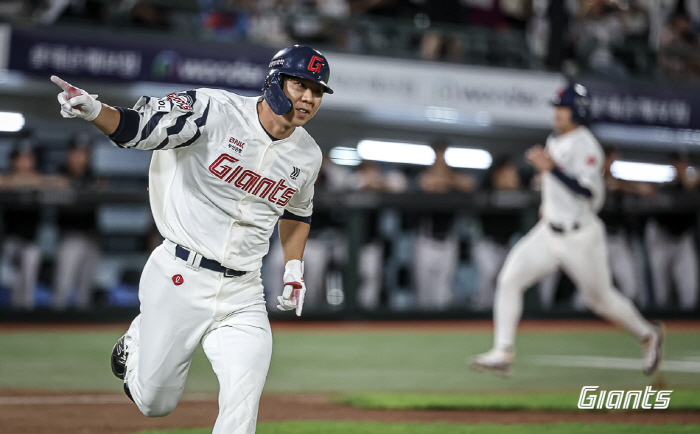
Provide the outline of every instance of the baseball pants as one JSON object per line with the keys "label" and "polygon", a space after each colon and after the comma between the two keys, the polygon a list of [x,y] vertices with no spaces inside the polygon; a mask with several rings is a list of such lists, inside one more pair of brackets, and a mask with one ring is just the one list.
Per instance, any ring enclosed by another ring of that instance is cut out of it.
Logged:
{"label": "baseball pants", "polygon": [[542,220],[513,247],[506,260],[498,279],[494,310],[494,348],[513,348],[518,323],[522,314],[524,292],[536,282],[560,268],[566,272],[582,293],[590,309],[605,319],[618,323],[629,330],[640,339],[652,332],[651,324],[644,320],[631,301],[623,296],[613,287],[607,256],[604,225],[597,217],[576,230],[559,233],[552,230],[547,222]]}
{"label": "baseball pants", "polygon": [[173,411],[183,392],[186,378],[193,354],[200,340],[219,382],[219,413],[213,430],[213,434],[251,434],[255,432],[259,401],[269,366],[272,347],[271,331],[265,307],[260,271],[249,272],[240,277],[225,277],[222,273],[196,267],[199,255],[191,253],[187,262],[175,257],[175,245],[167,240],[155,249],[145,266],[141,277],[139,293],[141,312],[132,323],[126,335],[125,342],[128,354],[125,382],[129,388],[134,401],[142,413],[150,417],[164,416]]}
{"label": "baseball pants", "polygon": [[459,242],[456,236],[451,236],[443,240],[436,239],[426,235],[420,234],[415,241],[413,264],[417,298],[417,304],[421,309],[443,310],[448,308],[453,298],[455,275],[459,257]]}
{"label": "baseball pants", "polygon": [[652,286],[655,304],[658,308],[668,308],[670,303],[672,286],[675,286],[679,306],[682,310],[689,311],[693,310],[697,305],[700,285],[700,271],[698,265],[698,254],[696,249],[693,231],[688,231],[678,236],[669,233],[652,218],[645,227],[645,237],[648,250],[652,281]]}
{"label": "baseball pants", "polygon": [[478,271],[478,290],[473,303],[474,308],[478,310],[490,310],[493,308],[496,283],[497,277],[504,263],[509,251],[509,246],[503,245],[494,241],[488,237],[484,237],[473,245],[472,251],[472,255]]}

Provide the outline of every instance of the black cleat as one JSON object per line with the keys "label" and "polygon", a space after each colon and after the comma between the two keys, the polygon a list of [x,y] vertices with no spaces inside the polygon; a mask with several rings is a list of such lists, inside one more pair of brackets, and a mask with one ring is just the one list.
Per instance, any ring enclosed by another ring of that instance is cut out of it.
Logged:
{"label": "black cleat", "polygon": [[127,384],[125,382],[124,384],[124,391],[126,395],[131,401],[135,403],[135,402],[132,396],[129,388]]}
{"label": "black cleat", "polygon": [[126,351],[125,344],[124,345],[125,336],[122,336],[116,343],[113,348],[111,355],[111,368],[114,375],[119,379],[124,380],[126,372],[126,362],[128,354]]}

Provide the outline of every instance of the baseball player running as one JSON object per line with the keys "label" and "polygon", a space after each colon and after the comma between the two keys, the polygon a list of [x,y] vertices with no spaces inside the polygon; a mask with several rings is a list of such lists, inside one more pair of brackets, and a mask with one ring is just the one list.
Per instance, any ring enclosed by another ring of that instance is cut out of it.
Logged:
{"label": "baseball player running", "polygon": [[297,45],[280,50],[270,62],[261,97],[245,97],[226,91],[205,88],[170,94],[162,98],[142,97],[132,109],[102,105],[94,96],[54,76],[50,79],[64,90],[58,96],[63,117],[79,117],[90,121],[120,147],[154,150],[149,171],[149,198],[155,221],[165,241],[153,251],[142,272],[139,289],[140,312],[113,348],[111,363],[114,374],[124,381],[124,390],[145,416],[163,417],[173,411],[182,394],[192,355],[200,341],[220,383],[219,413],[212,433],[255,433],[260,397],[271,359],[272,339],[264,301],[260,269],[275,224],[279,221],[279,233],[285,261],[284,286],[278,308],[302,313],[305,290],[302,257],[310,225],[314,184],[321,165],[322,152],[303,127],[317,112],[324,93],[334,93],[328,85],[330,70],[326,57],[312,48]]}
{"label": "baseball player running", "polygon": [[643,356],[643,373],[651,375],[660,364],[664,331],[662,323],[652,324],[644,320],[632,303],[613,287],[607,257],[604,226],[597,214],[604,201],[604,185],[602,173],[603,153],[601,146],[585,125],[590,101],[585,88],[579,84],[571,84],[554,98],[555,111],[554,132],[547,140],[546,149],[537,144],[525,153],[526,159],[542,176],[541,220],[511,250],[498,277],[494,308],[494,347],[489,352],[476,356],[470,364],[471,369],[505,375],[510,374],[514,353],[514,342],[517,326],[522,313],[524,291],[539,280],[560,268],[566,272],[582,292],[589,307],[600,316],[620,324],[633,333],[641,341]]}

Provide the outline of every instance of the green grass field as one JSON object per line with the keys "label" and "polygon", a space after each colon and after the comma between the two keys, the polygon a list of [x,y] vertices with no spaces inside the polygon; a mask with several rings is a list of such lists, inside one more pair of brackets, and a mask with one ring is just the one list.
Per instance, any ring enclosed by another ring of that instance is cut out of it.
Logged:
{"label": "green grass field", "polygon": [[[340,399],[361,406],[399,408],[551,408],[575,411],[579,391],[583,385],[597,385],[604,389],[642,389],[648,385],[676,391],[671,400],[671,407],[697,408],[700,396],[700,340],[697,333],[670,329],[666,340],[663,372],[651,378],[642,375],[639,346],[631,336],[621,331],[522,333],[519,337],[513,375],[507,379],[468,371],[465,361],[468,357],[489,349],[492,334],[458,329],[443,331],[344,331],[334,333],[327,323],[323,332],[282,330],[275,332],[273,358],[264,393],[330,392]],[[13,388],[98,391],[121,391],[121,383],[113,378],[109,369],[109,357],[112,346],[123,330],[115,327],[114,331],[42,332],[5,330],[0,332],[0,388]],[[284,433],[455,433],[541,433],[554,432],[602,434],[632,432],[637,433],[700,432],[699,426],[657,426],[648,429],[631,425],[592,428],[588,425],[568,424],[565,430],[559,425],[495,426],[479,425],[479,431],[467,425],[342,423],[341,422],[305,422],[261,423],[258,430],[261,434]],[[195,354],[185,393],[217,393],[216,379],[201,349]],[[169,431],[173,434],[200,434],[209,430]]]}

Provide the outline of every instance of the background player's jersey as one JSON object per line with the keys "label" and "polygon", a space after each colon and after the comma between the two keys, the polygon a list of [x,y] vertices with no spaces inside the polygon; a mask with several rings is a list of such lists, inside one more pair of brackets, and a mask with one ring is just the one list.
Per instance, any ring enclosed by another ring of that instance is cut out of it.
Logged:
{"label": "background player's jersey", "polygon": [[588,128],[581,126],[568,133],[558,136],[550,135],[547,140],[546,148],[556,164],[565,175],[577,181],[579,185],[589,190],[593,194],[590,198],[573,191],[572,189],[550,172],[544,172],[542,182],[542,208],[543,218],[550,222],[564,225],[569,228],[576,223],[584,223],[596,214],[602,206],[605,196],[604,181],[602,176],[604,155],[601,146]]}
{"label": "background player's jersey", "polygon": [[245,97],[221,90],[198,89],[169,95],[160,99],[142,97],[134,107],[141,117],[139,130],[134,139],[118,146],[150,150],[170,150],[153,153],[149,174],[149,195],[155,222],[162,236],[233,269],[251,271],[260,268],[263,256],[268,252],[270,237],[279,218],[285,210],[302,217],[311,216],[314,184],[320,169],[322,157],[319,147],[303,128],[297,127],[290,137],[275,142],[270,138],[259,121],[257,110],[258,97]]}

